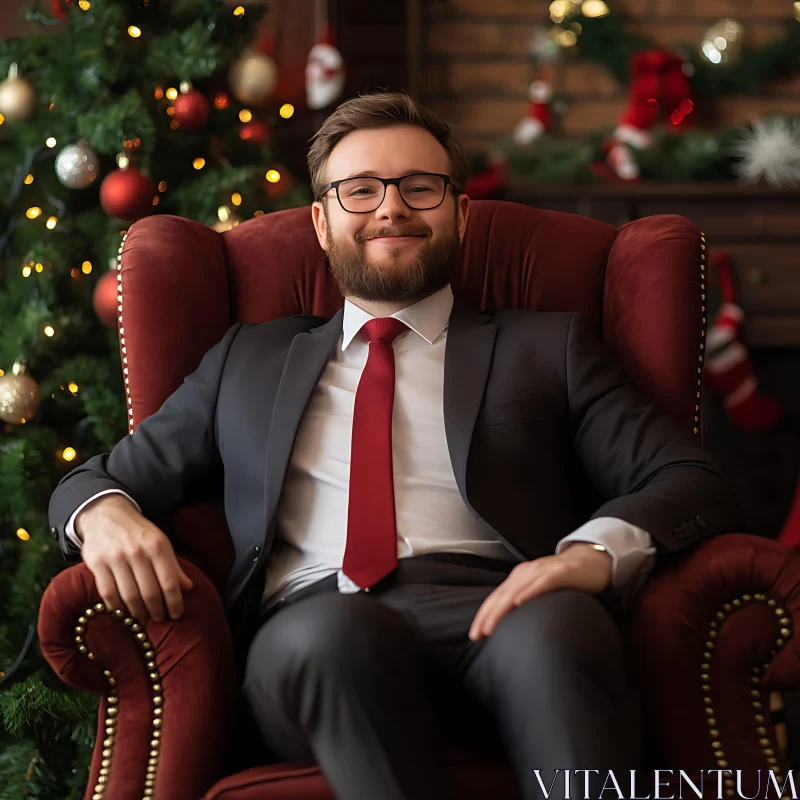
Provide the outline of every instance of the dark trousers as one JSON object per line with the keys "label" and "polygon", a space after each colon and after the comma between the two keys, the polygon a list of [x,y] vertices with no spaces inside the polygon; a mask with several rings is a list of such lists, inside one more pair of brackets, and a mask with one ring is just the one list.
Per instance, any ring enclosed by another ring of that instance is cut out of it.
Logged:
{"label": "dark trousers", "polygon": [[[474,643],[468,639],[469,628],[484,599],[504,580],[513,565],[475,556],[436,554],[399,560],[398,569],[367,593],[339,594],[335,574],[295,593],[265,615],[250,644],[241,695],[266,748],[280,760],[318,763],[338,800],[439,800],[450,797],[443,757],[446,740],[501,748],[508,755],[524,798],[544,798],[534,769],[549,788],[556,770],[562,770],[550,798],[563,797],[563,770],[592,769],[589,796],[598,797],[608,769],[621,776],[640,765],[638,692],[629,679],[619,607],[610,591],[597,596],[565,588],[537,596],[506,614],[490,637]],[[571,798],[584,797],[583,775],[572,778]]]}

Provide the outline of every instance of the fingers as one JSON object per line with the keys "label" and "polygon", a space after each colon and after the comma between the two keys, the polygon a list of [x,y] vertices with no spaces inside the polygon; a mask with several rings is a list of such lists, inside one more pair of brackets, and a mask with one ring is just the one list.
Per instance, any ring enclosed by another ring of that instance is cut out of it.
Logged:
{"label": "fingers", "polygon": [[170,547],[170,551],[153,560],[155,575],[166,603],[167,610],[171,619],[180,619],[184,612],[184,605],[182,588],[188,580],[191,586],[191,581],[181,568],[174,553]]}
{"label": "fingers", "polygon": [[481,606],[473,621],[468,634],[470,640],[475,641],[490,636],[500,619],[514,607],[513,596],[519,587],[514,585],[516,581],[510,576],[489,595]]}

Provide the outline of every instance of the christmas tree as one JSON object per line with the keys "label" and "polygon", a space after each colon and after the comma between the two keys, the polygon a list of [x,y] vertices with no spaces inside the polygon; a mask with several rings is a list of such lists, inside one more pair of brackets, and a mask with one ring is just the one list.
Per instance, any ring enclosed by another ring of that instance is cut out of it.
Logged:
{"label": "christmas tree", "polygon": [[117,266],[121,243],[130,223],[152,213],[177,214],[224,231],[242,219],[309,202],[303,185],[293,184],[270,150],[272,129],[292,116],[293,107],[269,102],[277,79],[268,41],[257,44],[253,26],[266,8],[234,6],[211,0],[52,0],[51,6],[27,11],[40,32],[0,43],[0,141],[0,529],[0,798],[76,799],[84,794],[96,728],[98,698],[65,688],[42,659],[35,637],[38,608],[45,586],[66,564],[48,529],[48,499],[61,477],[91,456],[108,451],[127,433],[124,382],[117,333]]}

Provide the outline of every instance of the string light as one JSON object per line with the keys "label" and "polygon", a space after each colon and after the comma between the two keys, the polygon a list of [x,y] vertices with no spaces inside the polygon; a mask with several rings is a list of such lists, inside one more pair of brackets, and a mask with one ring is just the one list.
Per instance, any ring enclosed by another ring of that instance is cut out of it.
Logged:
{"label": "string light", "polygon": [[28,277],[32,274],[32,269],[30,265],[25,265],[22,270],[23,277]]}
{"label": "string light", "polygon": [[159,182],[158,187],[158,191],[163,193],[167,190],[168,186],[167,182],[163,180]]}
{"label": "string light", "polygon": [[36,272],[39,273],[43,272],[44,268],[42,264],[39,262],[37,262],[34,267]]}
{"label": "string light", "polygon": [[202,169],[205,165],[205,158],[197,158],[192,161],[194,169],[198,170]]}
{"label": "string light", "polygon": [[62,454],[62,458],[66,461],[70,461],[74,460],[77,454],[73,447],[68,447],[63,450]]}
{"label": "string light", "polygon": [[68,384],[68,388],[70,392],[74,395],[78,393],[79,389],[78,385],[73,381]]}
{"label": "string light", "polygon": [[55,332],[54,328],[49,325],[44,328],[44,332],[46,336],[50,337],[54,336]]}
{"label": "string light", "polygon": [[178,96],[178,91],[175,87],[171,87],[166,90],[166,95],[169,100],[174,101]]}
{"label": "string light", "polygon": [[5,122],[5,118],[1,113],[0,115],[0,125],[1,125]]}
{"label": "string light", "polygon": [[154,95],[155,99],[159,100],[163,98],[164,96],[164,91],[162,87],[156,87],[154,91]]}
{"label": "string light", "polygon": [[41,215],[42,211],[41,207],[32,207],[27,209],[26,216],[30,219],[34,219]]}
{"label": "string light", "polygon": [[23,541],[30,541],[30,535],[28,531],[23,528],[19,528],[16,532],[18,538]]}
{"label": "string light", "polygon": [[49,148],[53,148],[57,145],[57,141],[55,137],[48,137],[45,142],[46,146]]}
{"label": "string light", "polygon": [[231,201],[235,206],[239,206],[242,202],[242,198],[240,193],[234,193],[231,197]]}
{"label": "string light", "polygon": [[117,162],[119,169],[124,170],[128,168],[129,164],[129,160],[127,156],[123,154],[118,157]]}
{"label": "string light", "polygon": [[246,123],[252,120],[252,112],[248,109],[242,109],[239,113],[239,118],[241,122]]}
{"label": "string light", "polygon": [[584,0],[581,7],[581,11],[584,16],[591,18],[598,18],[606,16],[610,13],[607,4],[602,0]]}
{"label": "string light", "polygon": [[78,4],[81,9],[85,11],[89,10],[91,7],[91,3],[87,0],[79,0],[79,4]]}
{"label": "string light", "polygon": [[241,6],[237,6],[233,11],[233,14],[238,17],[242,17],[245,13],[245,9]]}
{"label": "string light", "polygon": [[281,106],[279,113],[282,118],[287,119],[291,118],[295,111],[295,107],[291,104],[288,103]]}
{"label": "string light", "polygon": [[280,173],[274,169],[270,169],[266,174],[266,180],[271,183],[277,183],[281,178]]}
{"label": "string light", "polygon": [[128,34],[133,38],[139,38],[142,33],[141,29],[134,25],[130,25],[127,30]]}
{"label": "string light", "polygon": [[52,216],[47,219],[46,226],[49,230],[53,230],[58,224],[58,218]]}
{"label": "string light", "polygon": [[87,275],[91,273],[93,268],[91,262],[87,260],[83,262],[81,268],[83,273]]}
{"label": "string light", "polygon": [[33,183],[34,181],[34,177],[32,174],[28,174],[24,180],[24,185],[29,185]]}

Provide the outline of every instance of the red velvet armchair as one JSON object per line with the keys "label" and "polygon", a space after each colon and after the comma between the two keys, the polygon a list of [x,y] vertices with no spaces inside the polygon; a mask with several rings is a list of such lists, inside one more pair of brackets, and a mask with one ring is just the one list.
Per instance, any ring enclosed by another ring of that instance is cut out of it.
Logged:
{"label": "red velvet armchair", "polygon": [[[81,562],[58,573],[44,594],[37,627],[43,655],[66,684],[103,696],[86,799],[243,800],[334,799],[316,764],[241,763],[246,734],[237,723],[238,698],[231,636],[220,597],[232,562],[233,550],[220,497],[205,495],[158,522],[170,535],[194,589],[185,596],[185,616],[177,621],[137,623],[120,611],[106,612],[89,571]],[[769,714],[769,693],[800,687],[800,644],[794,628],[800,621],[800,554],[770,540],[733,532],[708,540],[659,564],[628,615],[626,636],[642,697],[644,769],[684,770],[690,778],[707,769],[743,769],[746,789],[758,770],[776,769],[782,782],[787,767]],[[704,344],[706,242],[698,227],[682,217],[663,214],[616,227],[581,217],[495,201],[472,203],[460,274],[452,282],[454,292],[480,310],[507,308],[580,311],[591,321],[643,392],[699,437]],[[124,241],[119,264],[119,335],[130,429],[160,406],[235,321],[259,322],[304,312],[329,317],[344,303],[314,235],[308,207],[264,215],[221,234],[195,222],[160,214],[134,223]],[[509,765],[500,753],[466,749],[454,743],[448,754],[455,797],[519,797]]]}

